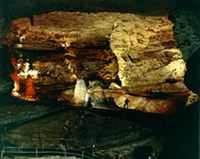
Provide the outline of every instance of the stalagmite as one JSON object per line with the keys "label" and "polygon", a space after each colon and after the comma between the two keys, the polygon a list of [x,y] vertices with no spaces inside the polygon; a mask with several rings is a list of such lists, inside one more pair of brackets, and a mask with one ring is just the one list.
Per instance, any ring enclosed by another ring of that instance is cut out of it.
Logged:
{"label": "stalagmite", "polygon": [[76,84],[74,92],[74,96],[72,100],[74,103],[78,103],[81,104],[86,105],[88,101],[87,89],[84,79],[78,79],[76,83]]}

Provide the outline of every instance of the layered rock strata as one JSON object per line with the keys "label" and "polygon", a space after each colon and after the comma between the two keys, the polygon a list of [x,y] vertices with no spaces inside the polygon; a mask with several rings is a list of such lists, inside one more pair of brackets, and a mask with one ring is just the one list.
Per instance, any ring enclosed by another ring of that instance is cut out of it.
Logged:
{"label": "layered rock strata", "polygon": [[[89,80],[99,80],[104,83],[105,96],[112,104],[122,108],[126,106],[130,109],[134,109],[147,112],[162,113],[168,113],[175,110],[181,106],[188,105],[196,101],[199,98],[193,92],[188,90],[184,83],[184,74],[186,69],[186,65],[173,37],[173,25],[166,16],[146,16],[130,14],[112,13],[103,12],[101,13],[85,13],[53,12],[48,14],[38,15],[34,15],[32,19],[26,18],[22,18],[12,21],[11,31],[7,34],[7,39],[3,42],[8,46],[12,61],[16,76],[10,75],[20,87],[16,92],[23,92],[28,75],[31,75],[36,86],[36,92],[39,93],[43,92],[43,98],[45,93],[41,88],[46,85],[50,85],[46,94],[50,99],[55,93],[55,99],[71,101],[73,96],[73,88],[68,86],[77,82],[77,79],[84,78],[88,87]],[[109,83],[121,81],[121,87],[113,83],[110,88]],[[68,90],[63,91],[60,96],[59,95],[65,86]],[[23,96],[23,93],[15,95]],[[108,104],[108,110],[110,105]]]}

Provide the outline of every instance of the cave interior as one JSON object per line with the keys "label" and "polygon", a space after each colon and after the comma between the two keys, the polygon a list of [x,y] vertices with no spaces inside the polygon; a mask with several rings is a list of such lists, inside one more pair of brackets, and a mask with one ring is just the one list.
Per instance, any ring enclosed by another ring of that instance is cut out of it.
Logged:
{"label": "cave interior", "polygon": [[61,154],[59,158],[68,158],[73,151],[75,158],[81,157],[85,158],[158,159],[189,159],[199,159],[199,103],[198,98],[199,92],[200,26],[200,2],[196,0],[163,0],[115,0],[62,0],[46,0],[42,1],[36,0],[9,0],[0,2],[0,83],[0,129],[1,139],[0,143],[1,157],[17,158],[18,155],[27,158],[31,156],[43,156],[53,157],[52,153]]}

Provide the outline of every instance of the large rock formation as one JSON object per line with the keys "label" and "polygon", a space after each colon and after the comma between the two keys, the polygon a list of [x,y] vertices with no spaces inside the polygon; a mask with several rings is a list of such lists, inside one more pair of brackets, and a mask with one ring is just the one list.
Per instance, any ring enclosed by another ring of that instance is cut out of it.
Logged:
{"label": "large rock formation", "polygon": [[[27,80],[27,76],[31,75],[34,80],[39,100],[46,99],[57,99],[70,101],[74,95],[68,85],[76,83],[77,79],[84,78],[87,85],[90,79],[94,80],[99,79],[104,82],[105,96],[113,104],[122,108],[126,105],[131,109],[135,109],[147,112],[162,113],[170,113],[178,108],[195,102],[198,98],[193,92],[188,90],[183,81],[186,68],[185,63],[173,37],[173,24],[168,20],[167,16],[146,16],[130,14],[112,13],[103,12],[101,13],[85,13],[53,12],[48,14],[38,15],[34,15],[32,19],[28,18],[22,18],[12,21],[11,29],[4,43],[8,46],[8,50],[11,56],[11,62],[15,70],[11,76],[19,88],[15,90],[16,96],[24,97],[25,84]],[[115,90],[107,88],[111,82],[120,82],[122,86],[110,87]],[[63,91],[66,86],[67,90]]]}
{"label": "large rock formation", "polygon": [[[182,58],[182,54],[178,48],[176,48],[176,43],[173,38],[173,34],[172,30],[173,24],[165,17],[160,18],[158,17],[146,17],[138,16],[133,18],[128,21],[118,22],[117,23],[111,35],[111,48],[115,54],[118,60],[119,68],[119,72],[118,74],[123,86],[126,87],[139,87],[143,86],[146,87],[144,91],[150,91],[150,92],[158,90],[158,86],[167,83],[176,83],[177,92],[182,92],[188,90],[182,83],[186,66],[185,68],[185,63]],[[159,92],[163,92],[176,91],[169,88],[171,86],[167,84],[167,88],[161,86]]]}

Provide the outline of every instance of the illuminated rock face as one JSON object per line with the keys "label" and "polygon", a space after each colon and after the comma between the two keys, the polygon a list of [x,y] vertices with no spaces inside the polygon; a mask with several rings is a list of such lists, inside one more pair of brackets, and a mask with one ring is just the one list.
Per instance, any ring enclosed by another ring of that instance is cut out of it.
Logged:
{"label": "illuminated rock face", "polygon": [[[62,93],[57,93],[55,98],[60,100],[71,101],[72,97],[71,92],[74,92],[74,97],[72,101],[76,103],[83,103],[86,95],[86,88],[91,77],[95,79],[100,79],[108,85],[113,82],[121,82],[121,87],[113,87],[105,86],[102,88],[101,95],[105,93],[105,100],[111,100],[119,107],[123,108],[127,99],[129,102],[127,104],[129,109],[134,109],[147,112],[162,113],[170,113],[182,106],[191,104],[199,98],[193,94],[193,92],[188,90],[184,83],[184,74],[186,69],[186,65],[173,37],[173,24],[168,20],[167,16],[146,16],[130,14],[112,13],[92,13],[90,14],[84,13],[53,12],[46,14],[33,16],[33,27],[29,18],[22,18],[12,21],[11,31],[8,33],[7,38],[4,42],[9,48],[9,53],[14,60],[13,65],[18,74],[18,81],[22,83],[26,80],[28,73],[32,75],[37,88],[48,85],[51,91],[42,92],[48,94],[52,99],[52,95],[55,91]],[[76,83],[75,91],[69,90],[62,90],[64,86]],[[82,80],[76,81],[83,78],[87,81],[85,85]],[[36,94],[41,90],[43,89],[37,89]]]}
{"label": "illuminated rock face", "polygon": [[76,103],[87,104],[88,100],[87,89],[85,82],[83,79],[78,79],[76,83],[75,89],[74,91],[74,95],[73,99],[72,99],[74,103]]}
{"label": "illuminated rock face", "polygon": [[[142,18],[140,17],[136,17],[126,22],[118,22],[115,27],[111,34],[111,48],[115,54],[118,60],[119,68],[118,74],[121,81],[123,87],[132,87],[132,90],[137,89],[137,87],[143,87],[143,91],[154,92],[184,92],[188,89],[184,86],[183,81],[186,68],[186,65],[182,57],[182,54],[178,48],[176,48],[176,43],[173,38],[173,34],[172,30],[173,24],[165,17],[146,17]],[[174,86],[168,85],[167,87],[163,87],[163,84],[169,83],[172,82]],[[174,91],[175,86],[177,88]]]}
{"label": "illuminated rock face", "polygon": [[91,103],[94,108],[98,108],[97,107],[99,108],[106,107],[108,106],[108,104],[105,97],[104,89],[102,87],[100,82],[98,81],[93,81],[95,82],[91,82],[89,86],[89,89],[87,90]]}

